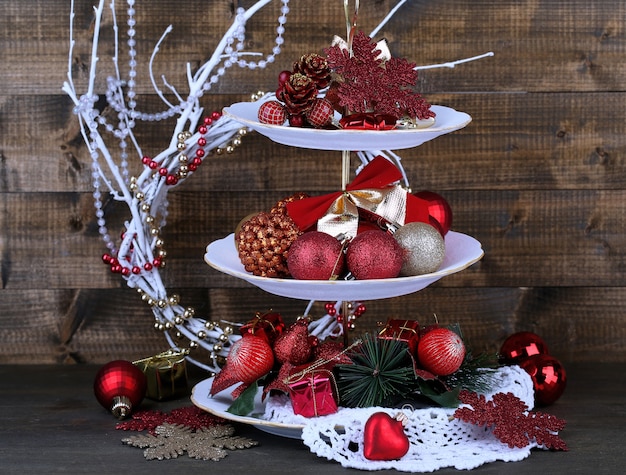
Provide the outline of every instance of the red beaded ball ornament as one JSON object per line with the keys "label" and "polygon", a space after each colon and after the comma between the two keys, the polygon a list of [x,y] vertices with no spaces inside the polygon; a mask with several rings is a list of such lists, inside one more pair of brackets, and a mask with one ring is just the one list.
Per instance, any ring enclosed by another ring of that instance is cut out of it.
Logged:
{"label": "red beaded ball ornament", "polygon": [[525,370],[532,378],[536,404],[545,406],[553,403],[558,400],[565,390],[567,379],[565,369],[558,359],[546,354],[536,354],[525,359],[519,363],[519,366]]}
{"label": "red beaded ball ornament", "polygon": [[289,272],[295,279],[308,280],[328,280],[334,276],[338,276],[343,272],[345,259],[342,245],[337,239],[326,233],[316,231],[312,231],[301,235],[291,244],[288,253],[287,263]]}
{"label": "red beaded ball ornament", "polygon": [[381,230],[370,230],[357,234],[349,244],[347,250],[346,259],[348,268],[355,278],[360,280],[394,278],[398,276],[402,267],[403,261],[403,249],[391,235]]}

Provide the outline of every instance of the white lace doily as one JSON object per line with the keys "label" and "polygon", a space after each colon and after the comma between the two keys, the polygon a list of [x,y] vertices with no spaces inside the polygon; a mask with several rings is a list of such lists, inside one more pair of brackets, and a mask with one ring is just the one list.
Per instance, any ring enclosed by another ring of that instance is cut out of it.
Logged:
{"label": "white lace doily", "polygon": [[[294,415],[288,397],[268,400],[264,418],[287,424],[303,424],[302,439],[312,452],[321,457],[339,462],[342,466],[364,470],[394,469],[407,472],[430,472],[446,467],[469,470],[493,461],[518,461],[526,458],[537,444],[533,443],[523,448],[511,448],[494,437],[490,430],[450,418],[456,409],[444,408],[433,408],[413,410],[374,407],[353,409],[343,408],[334,414],[310,419]],[[406,415],[408,419],[405,430],[410,442],[409,452],[399,460],[389,461],[370,461],[363,456],[363,426],[374,412],[386,412],[393,417],[400,411]],[[534,406],[533,384],[530,376],[518,366],[505,366],[494,372],[492,390],[484,395],[489,399],[496,393],[509,392],[521,399],[531,410]]]}

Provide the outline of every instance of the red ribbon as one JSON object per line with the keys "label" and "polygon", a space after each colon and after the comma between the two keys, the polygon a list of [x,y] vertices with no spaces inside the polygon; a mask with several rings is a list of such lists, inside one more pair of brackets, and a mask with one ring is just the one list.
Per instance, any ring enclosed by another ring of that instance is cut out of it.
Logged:
{"label": "red ribbon", "polygon": [[[428,202],[407,192],[396,184],[402,177],[401,172],[388,160],[381,156],[377,156],[363,168],[351,183],[347,185],[345,191],[340,191],[321,196],[292,201],[287,204],[287,212],[300,230],[305,231],[317,224],[320,219],[328,214],[331,210],[337,217],[336,221],[351,221],[353,217],[352,213],[346,211],[347,205],[354,206],[355,202],[360,204],[367,203],[367,197],[371,195],[377,199],[383,196],[402,196],[402,209],[393,209],[393,217],[375,212],[382,207],[380,202],[372,201],[372,206],[366,207],[367,211],[372,211],[393,224],[403,225],[409,222],[429,222],[428,207]],[[352,226],[348,234],[353,238],[356,233],[356,227]],[[351,196],[351,191],[356,196]]]}

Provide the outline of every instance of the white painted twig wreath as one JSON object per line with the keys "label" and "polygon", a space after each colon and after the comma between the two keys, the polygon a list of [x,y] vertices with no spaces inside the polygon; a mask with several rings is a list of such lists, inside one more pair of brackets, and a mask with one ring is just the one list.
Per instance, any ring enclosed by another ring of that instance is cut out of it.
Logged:
{"label": "white painted twig wreath", "polygon": [[[171,348],[180,349],[171,333],[189,340],[189,348],[200,347],[209,352],[208,364],[188,356],[189,361],[212,373],[220,370],[219,361],[226,356],[232,344],[240,337],[230,323],[214,322],[196,315],[193,309],[183,307],[178,296],[167,292],[159,272],[165,261],[164,244],[160,234],[167,217],[167,194],[169,189],[185,182],[203,162],[210,152],[228,153],[234,150],[248,130],[234,120],[214,114],[204,118],[199,99],[206,93],[234,66],[251,69],[263,68],[272,63],[281,51],[289,7],[289,0],[280,0],[280,13],[277,19],[275,43],[270,54],[245,51],[244,46],[247,21],[272,0],[259,0],[247,10],[239,8],[233,22],[224,34],[208,61],[193,72],[189,64],[186,71],[188,91],[184,97],[163,76],[162,85],[176,98],[177,104],[167,99],[154,75],[153,66],[161,44],[173,28],[169,26],[155,46],[149,62],[150,80],[155,91],[166,107],[159,113],[145,113],[137,110],[136,93],[137,64],[135,0],[127,0],[126,41],[128,58],[127,71],[122,75],[119,58],[121,37],[116,16],[115,0],[110,0],[109,6],[115,42],[113,58],[114,75],[107,78],[106,103],[116,112],[117,124],[112,123],[95,107],[99,99],[95,92],[100,28],[105,10],[105,0],[100,0],[94,11],[95,19],[87,90],[81,94],[76,90],[72,70],[75,6],[72,0],[70,18],[70,42],[67,79],[62,88],[74,103],[74,112],[78,117],[82,136],[92,159],[93,194],[99,231],[108,249],[103,258],[113,272],[120,274],[151,308],[155,319],[155,328],[162,330]],[[157,121],[178,117],[168,146],[155,157],[145,156],[132,130],[138,121]],[[120,244],[116,244],[107,229],[102,200],[103,193],[108,193],[116,200],[126,203],[130,214]],[[311,333],[321,339],[342,333],[335,317],[328,314],[310,324]],[[364,164],[377,155],[382,155],[395,162],[404,175],[399,156],[389,151],[358,152],[359,157]],[[130,176],[128,168],[129,157],[139,156],[144,166],[139,176]],[[377,33],[407,0],[400,0],[372,33]],[[111,150],[104,136],[112,136],[120,147]],[[452,67],[456,64],[486,56],[482,56],[456,62],[424,67]],[[252,99],[260,99],[263,93],[254,93]],[[308,315],[312,301],[303,314]],[[263,57],[252,62],[251,57]],[[338,309],[343,302],[336,302]]]}

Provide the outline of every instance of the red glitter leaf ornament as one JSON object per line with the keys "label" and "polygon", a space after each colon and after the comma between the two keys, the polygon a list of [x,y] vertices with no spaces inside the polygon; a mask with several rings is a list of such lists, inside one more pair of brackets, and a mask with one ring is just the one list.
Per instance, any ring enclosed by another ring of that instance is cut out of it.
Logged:
{"label": "red glitter leaf ornament", "polygon": [[123,422],[117,424],[115,428],[121,430],[142,431],[147,430],[151,435],[156,435],[155,429],[162,424],[166,423],[186,426],[194,430],[210,427],[220,424],[225,424],[225,420],[211,415],[194,406],[190,406],[172,410],[169,414],[161,411],[139,411],[133,415],[131,420]]}
{"label": "red glitter leaf ornament", "polygon": [[565,421],[549,414],[529,411],[525,403],[511,393],[496,393],[489,402],[483,395],[468,391],[460,391],[459,400],[466,406],[458,408],[454,413],[454,417],[465,422],[485,427],[491,427],[495,436],[510,447],[522,448],[534,441],[540,446],[549,449],[567,451],[568,447],[564,441],[558,436],[558,432],[565,427]]}
{"label": "red glitter leaf ornament", "polygon": [[360,31],[354,37],[352,47],[352,55],[338,44],[326,49],[329,68],[341,77],[337,91],[340,106],[344,106],[352,113],[373,113],[394,116],[396,119],[406,115],[420,119],[432,118],[435,114],[430,110],[430,106],[414,89],[418,76],[415,65],[402,58],[390,58],[386,60],[380,57],[375,43],[367,35]]}

